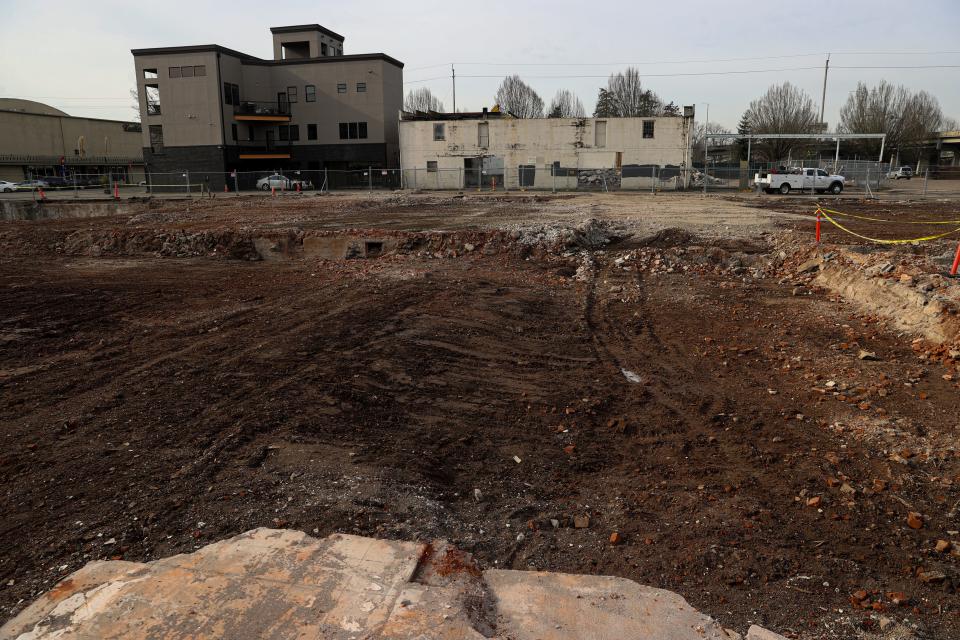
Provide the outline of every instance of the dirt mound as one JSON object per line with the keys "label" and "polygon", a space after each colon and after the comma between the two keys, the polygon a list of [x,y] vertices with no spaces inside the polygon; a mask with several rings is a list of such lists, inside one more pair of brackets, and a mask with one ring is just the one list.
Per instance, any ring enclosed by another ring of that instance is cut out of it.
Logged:
{"label": "dirt mound", "polygon": [[666,228],[652,235],[641,239],[634,244],[640,247],[666,248],[677,247],[681,247],[699,244],[699,238],[693,234],[685,230],[678,228]]}

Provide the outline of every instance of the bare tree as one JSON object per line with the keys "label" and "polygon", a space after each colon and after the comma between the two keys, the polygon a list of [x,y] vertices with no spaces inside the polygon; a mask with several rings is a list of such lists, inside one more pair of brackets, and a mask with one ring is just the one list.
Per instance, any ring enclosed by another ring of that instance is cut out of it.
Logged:
{"label": "bare tree", "polygon": [[[870,88],[859,82],[857,89],[851,93],[840,112],[840,131],[851,133],[883,133],[887,135],[886,147],[914,159],[919,152],[919,148],[932,132],[940,129],[944,121],[943,115],[936,98],[923,91],[913,94],[903,86],[895,86],[882,80],[877,86]],[[873,155],[879,152],[880,141],[869,140],[855,143],[860,152]]]}
{"label": "bare tree", "polygon": [[[815,133],[820,129],[819,116],[812,99],[807,93],[787,82],[782,84],[771,86],[764,96],[751,102],[745,114],[751,134],[760,135],[765,133],[788,134],[802,134]],[[759,141],[758,151],[772,161],[776,161],[785,157],[793,150],[804,145],[796,140],[786,139],[768,139]]]}
{"label": "bare tree", "polygon": [[[730,130],[715,122],[707,122],[694,125],[691,141],[693,160],[702,164],[704,157],[704,139],[706,134],[723,134],[730,133]],[[729,144],[729,139],[724,143]],[[708,140],[708,145],[712,143]]]}
{"label": "bare tree", "polygon": [[940,127],[942,131],[955,131],[960,130],[960,121],[954,118],[950,117],[944,117]]}
{"label": "bare tree", "polygon": [[131,108],[134,112],[133,121],[140,122],[141,118],[140,111],[139,95],[137,87],[134,87],[129,90],[129,96],[132,101]]}
{"label": "bare tree", "polygon": [[409,112],[414,112],[418,111],[427,112],[445,112],[443,103],[437,97],[433,95],[429,88],[423,87],[418,89],[409,91],[404,101],[403,110]]}
{"label": "bare tree", "polygon": [[502,110],[510,113],[519,118],[538,118],[543,117],[544,103],[538,94],[517,75],[505,77],[498,89],[495,100]]}
{"label": "bare tree", "polygon": [[639,72],[635,67],[628,67],[624,72],[611,75],[608,80],[606,92],[609,103],[608,109],[613,117],[649,117],[662,115],[664,107],[662,100],[651,90],[643,88]]}
{"label": "bare tree", "polygon": [[586,116],[585,108],[579,98],[573,92],[565,90],[559,90],[551,101],[550,106],[547,112],[547,117],[552,118],[582,118]]}

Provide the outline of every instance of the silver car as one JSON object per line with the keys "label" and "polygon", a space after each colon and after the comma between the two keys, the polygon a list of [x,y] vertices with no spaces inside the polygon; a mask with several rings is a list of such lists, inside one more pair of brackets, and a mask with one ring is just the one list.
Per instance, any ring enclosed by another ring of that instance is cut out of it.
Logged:
{"label": "silver car", "polygon": [[889,179],[896,179],[894,180],[905,179],[910,180],[913,175],[913,169],[908,166],[902,166],[888,172],[887,177]]}

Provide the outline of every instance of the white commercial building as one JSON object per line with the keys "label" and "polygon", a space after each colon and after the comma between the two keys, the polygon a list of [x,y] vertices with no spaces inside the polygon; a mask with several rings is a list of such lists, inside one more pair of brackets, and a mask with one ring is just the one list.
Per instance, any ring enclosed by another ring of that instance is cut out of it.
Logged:
{"label": "white commercial building", "polygon": [[550,118],[520,119],[501,113],[403,113],[399,129],[401,163],[405,188],[455,189],[479,187],[550,189],[603,188],[615,189],[684,188],[690,174],[694,108],[685,107],[683,116],[643,118]]}

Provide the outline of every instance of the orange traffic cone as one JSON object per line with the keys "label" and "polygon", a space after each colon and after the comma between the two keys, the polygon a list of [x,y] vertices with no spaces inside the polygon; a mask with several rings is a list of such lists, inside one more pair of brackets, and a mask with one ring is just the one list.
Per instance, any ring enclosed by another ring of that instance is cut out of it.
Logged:
{"label": "orange traffic cone", "polygon": [[38,187],[39,196],[41,201],[45,201],[46,197],[44,192],[42,188]]}
{"label": "orange traffic cone", "polygon": [[228,192],[228,188],[225,182],[224,186],[224,190],[223,188],[224,193],[226,193]]}
{"label": "orange traffic cone", "polygon": [[115,183],[114,188],[114,198],[118,200],[119,200],[120,196],[119,195],[119,183]]}
{"label": "orange traffic cone", "polygon": [[298,181],[296,184],[296,192],[299,193],[301,192],[301,185]]}
{"label": "orange traffic cone", "polygon": [[275,197],[276,193],[275,187],[271,187],[271,193],[273,197],[274,195]]}

